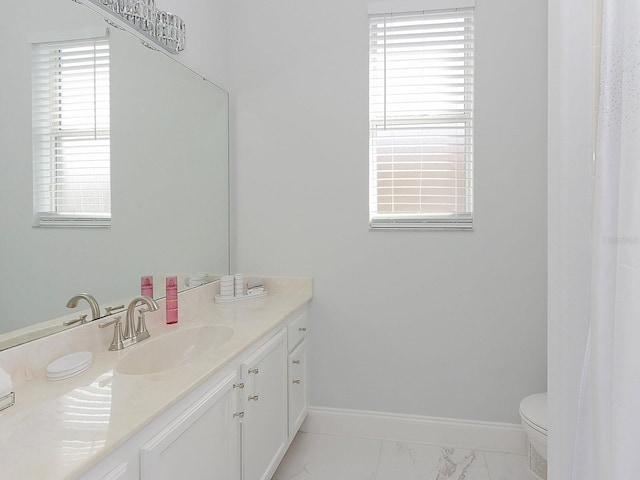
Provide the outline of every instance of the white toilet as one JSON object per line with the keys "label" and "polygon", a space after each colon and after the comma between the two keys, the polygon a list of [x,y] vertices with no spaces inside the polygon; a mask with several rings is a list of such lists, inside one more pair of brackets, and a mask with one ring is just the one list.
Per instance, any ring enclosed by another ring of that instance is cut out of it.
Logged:
{"label": "white toilet", "polygon": [[539,393],[527,397],[522,400],[520,404],[520,411],[521,421],[529,441],[528,456],[528,460],[529,468],[536,478],[546,480],[547,476],[547,432],[548,418],[547,393]]}

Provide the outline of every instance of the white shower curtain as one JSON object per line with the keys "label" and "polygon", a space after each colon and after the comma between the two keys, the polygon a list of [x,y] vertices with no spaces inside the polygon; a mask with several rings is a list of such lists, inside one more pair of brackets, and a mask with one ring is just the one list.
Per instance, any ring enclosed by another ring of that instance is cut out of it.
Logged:
{"label": "white shower curtain", "polygon": [[591,275],[591,320],[582,376],[573,469],[573,480],[625,480],[640,477],[640,0],[603,0],[603,15],[601,78],[601,93],[598,120],[593,209]]}

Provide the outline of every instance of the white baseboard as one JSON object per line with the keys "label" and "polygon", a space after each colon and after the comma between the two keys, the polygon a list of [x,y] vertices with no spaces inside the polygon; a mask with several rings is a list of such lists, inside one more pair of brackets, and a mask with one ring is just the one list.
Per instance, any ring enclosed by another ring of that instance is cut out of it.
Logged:
{"label": "white baseboard", "polygon": [[415,443],[431,444],[487,451],[493,451],[516,454],[526,455],[526,435],[523,428],[517,424],[457,420],[453,419],[408,415],[390,414],[364,411],[309,407],[308,414],[300,430],[304,432],[367,438],[372,438]]}

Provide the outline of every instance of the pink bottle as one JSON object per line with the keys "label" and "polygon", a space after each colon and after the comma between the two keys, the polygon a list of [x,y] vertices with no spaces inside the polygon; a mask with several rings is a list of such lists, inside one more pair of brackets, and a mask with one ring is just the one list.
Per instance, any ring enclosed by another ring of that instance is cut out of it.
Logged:
{"label": "pink bottle", "polygon": [[166,277],[166,324],[174,324],[178,322],[178,282],[176,276]]}
{"label": "pink bottle", "polygon": [[142,276],[141,279],[141,295],[146,296],[153,298],[153,276]]}

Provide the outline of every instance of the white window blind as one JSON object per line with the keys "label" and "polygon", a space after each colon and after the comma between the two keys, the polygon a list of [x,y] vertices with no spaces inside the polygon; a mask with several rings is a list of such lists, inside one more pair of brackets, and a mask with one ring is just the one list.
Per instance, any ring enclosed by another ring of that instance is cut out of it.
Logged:
{"label": "white window blind", "polygon": [[435,11],[370,15],[370,224],[372,228],[471,228],[473,215],[473,70],[474,66],[473,7]]}
{"label": "white window blind", "polygon": [[109,85],[109,45],[108,38],[89,39],[33,44],[32,69],[32,106],[34,193],[34,226],[109,226],[111,215],[110,184],[110,108]]}

